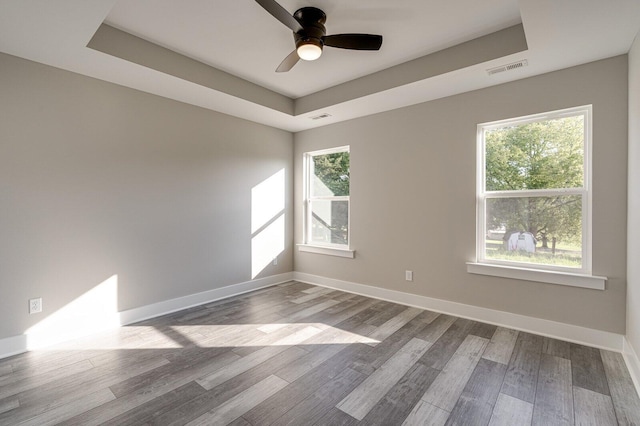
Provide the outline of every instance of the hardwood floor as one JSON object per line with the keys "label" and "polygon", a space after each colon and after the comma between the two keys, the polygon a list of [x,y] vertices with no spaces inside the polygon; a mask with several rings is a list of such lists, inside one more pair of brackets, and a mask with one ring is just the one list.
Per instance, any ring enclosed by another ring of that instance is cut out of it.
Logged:
{"label": "hardwood floor", "polygon": [[245,425],[556,425],[640,425],[640,401],[620,354],[333,290],[292,282],[205,305],[51,348],[0,360],[0,425]]}

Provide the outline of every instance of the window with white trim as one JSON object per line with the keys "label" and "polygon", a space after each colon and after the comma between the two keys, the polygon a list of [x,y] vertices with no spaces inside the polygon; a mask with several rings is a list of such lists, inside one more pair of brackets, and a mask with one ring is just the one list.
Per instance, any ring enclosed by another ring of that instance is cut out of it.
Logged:
{"label": "window with white trim", "polygon": [[305,183],[305,200],[304,243],[308,245],[322,246],[340,249],[349,249],[349,208],[350,176],[349,163],[350,157],[349,146],[345,146],[326,150],[304,153]]}
{"label": "window with white trim", "polygon": [[590,217],[591,205],[590,180],[591,106],[584,106],[478,125],[477,243],[477,262],[480,263],[583,274],[591,274],[591,234]]}

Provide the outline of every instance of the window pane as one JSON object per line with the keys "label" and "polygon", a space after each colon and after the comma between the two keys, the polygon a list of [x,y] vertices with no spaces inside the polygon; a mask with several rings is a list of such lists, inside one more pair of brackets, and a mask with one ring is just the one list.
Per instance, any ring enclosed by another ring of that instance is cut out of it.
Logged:
{"label": "window pane", "polygon": [[348,245],[348,201],[320,200],[316,200],[311,203],[311,213],[312,217],[311,224],[311,243],[332,244]]}
{"label": "window pane", "polygon": [[485,131],[486,178],[486,191],[575,188],[584,187],[583,165],[584,161],[584,116],[575,116],[517,125],[510,125],[495,129]]}
{"label": "window pane", "polygon": [[564,195],[549,197],[492,198],[486,200],[486,217],[485,258],[490,259],[578,268],[582,268],[582,195]]}
{"label": "window pane", "polygon": [[338,152],[329,154],[319,155],[312,156],[313,173],[312,177],[311,194],[312,197],[325,196],[349,196],[349,184],[350,180],[349,167],[349,152]]}

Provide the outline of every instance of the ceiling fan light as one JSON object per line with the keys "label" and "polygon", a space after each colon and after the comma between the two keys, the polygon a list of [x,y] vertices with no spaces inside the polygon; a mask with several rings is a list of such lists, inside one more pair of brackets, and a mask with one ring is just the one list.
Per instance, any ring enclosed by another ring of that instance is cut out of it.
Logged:
{"label": "ceiling fan light", "polygon": [[322,48],[315,44],[310,43],[306,43],[300,45],[297,49],[298,56],[303,60],[310,61],[316,60],[321,56],[322,52]]}

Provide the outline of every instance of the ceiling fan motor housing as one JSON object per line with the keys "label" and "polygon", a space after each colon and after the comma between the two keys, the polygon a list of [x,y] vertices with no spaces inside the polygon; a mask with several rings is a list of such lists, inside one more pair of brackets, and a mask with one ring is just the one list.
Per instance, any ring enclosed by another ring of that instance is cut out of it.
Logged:
{"label": "ceiling fan motor housing", "polygon": [[326,15],[322,10],[312,7],[303,7],[295,12],[293,16],[300,23],[303,28],[299,31],[294,33],[294,39],[297,48],[305,44],[314,44],[322,49],[323,45],[323,38],[326,34],[326,29],[324,25],[326,22]]}
{"label": "ceiling fan motor housing", "polygon": [[326,35],[326,14],[320,9],[313,7],[304,7],[299,9],[292,15],[275,0],[254,0],[270,14],[293,32],[296,49],[285,58],[276,69],[276,72],[289,72],[300,59],[308,61],[316,60],[321,56],[324,46],[343,49],[358,50],[379,50],[382,43],[382,35],[377,35],[353,33]]}

